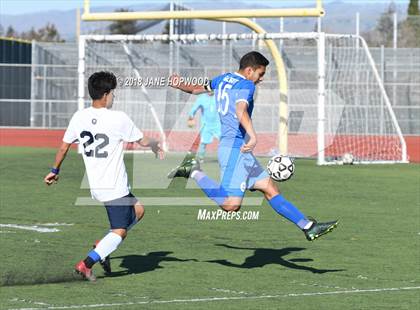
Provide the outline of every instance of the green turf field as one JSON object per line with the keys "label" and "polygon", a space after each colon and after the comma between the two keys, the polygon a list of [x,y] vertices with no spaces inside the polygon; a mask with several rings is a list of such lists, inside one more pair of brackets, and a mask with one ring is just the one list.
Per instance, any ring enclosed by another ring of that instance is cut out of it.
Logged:
{"label": "green turf field", "polygon": [[[136,196],[156,202],[151,206],[147,206],[144,220],[133,229],[126,240],[112,257],[113,275],[105,278],[99,266],[94,267],[99,279],[95,284],[82,281],[72,275],[73,265],[85,256],[94,240],[103,236],[107,228],[106,211],[100,206],[75,206],[76,197],[89,197],[88,189],[80,189],[84,173],[82,159],[73,150],[64,163],[59,184],[49,188],[41,182],[54,158],[55,150],[2,147],[0,152],[1,188],[0,224],[36,225],[42,223],[65,223],[74,225],[56,227],[60,232],[46,233],[0,226],[0,309],[234,309],[416,309],[420,303],[420,195],[420,165],[396,165],[317,167],[313,161],[296,160],[297,171],[292,180],[282,184],[283,194],[305,213],[321,220],[340,219],[340,225],[335,231],[314,242],[308,242],[294,225],[279,217],[264,200],[260,206],[244,206],[243,210],[261,211],[257,221],[197,221],[198,206],[182,205],[182,197],[205,197],[192,185],[181,180],[159,189],[159,184],[166,184],[165,173],[182,158],[174,155],[163,161],[157,161],[149,154],[127,155],[126,162],[130,177],[137,185],[133,192]],[[217,177],[217,164],[213,161],[204,164],[204,170]],[[259,193],[250,193],[247,197],[258,198]],[[181,201],[178,205],[168,205],[168,201]],[[209,205],[200,208],[216,210]],[[147,183],[149,188],[138,188]]]}

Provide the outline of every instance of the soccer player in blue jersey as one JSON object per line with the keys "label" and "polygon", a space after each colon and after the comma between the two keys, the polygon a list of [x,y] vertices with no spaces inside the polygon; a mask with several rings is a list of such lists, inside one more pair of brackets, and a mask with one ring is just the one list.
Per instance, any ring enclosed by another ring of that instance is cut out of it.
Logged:
{"label": "soccer player in blue jersey", "polygon": [[209,92],[207,93],[198,95],[197,99],[194,104],[189,113],[188,122],[188,127],[194,127],[195,123],[194,116],[200,109],[201,113],[200,140],[197,156],[199,161],[203,162],[205,155],[207,145],[213,142],[213,138],[220,139],[221,132],[221,128],[220,121],[213,92]]}
{"label": "soccer player in blue jersey", "polygon": [[179,83],[179,76],[175,75],[172,76],[171,86],[179,89],[188,93],[197,94],[214,91],[221,123],[222,132],[218,149],[218,157],[220,168],[221,183],[219,184],[210,178],[200,169],[199,164],[194,158],[188,157],[176,168],[168,174],[168,178],[180,177],[193,178],[206,195],[224,210],[228,212],[236,211],[240,209],[246,189],[253,191],[257,190],[263,193],[271,206],[276,212],[292,222],[302,230],[309,242],[329,232],[338,225],[338,221],[319,223],[307,217],[281,195],[276,185],[259,163],[252,153],[257,143],[257,135],[254,129],[251,118],[254,106],[254,94],[256,85],[262,81],[269,62],[261,53],[254,51],[248,53],[241,58],[238,72],[223,74],[212,79],[208,85],[204,86]]}

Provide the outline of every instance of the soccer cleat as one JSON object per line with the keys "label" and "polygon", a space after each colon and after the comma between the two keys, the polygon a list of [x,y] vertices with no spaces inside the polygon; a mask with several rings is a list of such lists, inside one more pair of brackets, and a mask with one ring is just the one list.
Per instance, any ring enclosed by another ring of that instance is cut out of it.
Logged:
{"label": "soccer cleat", "polygon": [[321,223],[319,223],[314,220],[312,220],[313,222],[312,226],[308,229],[304,231],[306,237],[308,241],[312,241],[320,237],[321,236],[326,234],[334,229],[338,224],[338,220],[329,222]]}
{"label": "soccer cleat", "polygon": [[[101,260],[100,259],[100,264],[103,269],[106,275],[107,274],[111,274],[111,268],[110,257],[108,254],[108,256]],[[96,240],[94,245],[93,246],[94,250],[96,247],[96,246],[100,241],[101,240]]]}
{"label": "soccer cleat", "polygon": [[171,178],[180,177],[189,178],[192,172],[196,170],[200,170],[200,164],[196,159],[194,154],[189,153],[180,165],[174,169],[168,174],[168,178],[173,179]]}
{"label": "soccer cleat", "polygon": [[189,163],[193,160],[196,160],[197,156],[196,153],[189,151],[185,157],[184,158],[180,165],[177,167],[182,166]]}
{"label": "soccer cleat", "polygon": [[87,268],[83,260],[80,261],[80,262],[76,264],[75,268],[75,272],[83,276],[83,278],[87,279],[87,280],[92,282],[96,281],[96,278],[94,274],[93,273],[91,268]]}

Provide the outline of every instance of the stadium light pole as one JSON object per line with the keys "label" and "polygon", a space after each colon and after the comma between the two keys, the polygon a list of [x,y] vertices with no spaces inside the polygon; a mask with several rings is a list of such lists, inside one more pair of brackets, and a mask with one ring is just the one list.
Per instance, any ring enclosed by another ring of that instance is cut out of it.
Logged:
{"label": "stadium light pole", "polygon": [[[160,19],[164,20],[181,19],[206,19],[239,23],[246,26],[257,33],[267,33],[264,29],[250,18],[289,17],[321,17],[325,14],[322,5],[322,0],[316,0],[316,8],[310,8],[265,9],[225,10],[204,10],[182,11],[159,11],[137,12],[128,12],[90,13],[90,0],[84,0],[84,12],[81,20],[88,21],[143,20],[153,20]],[[282,58],[280,53],[276,45],[273,40],[264,40],[273,57],[277,70],[279,81],[280,100],[279,109],[279,150],[282,155],[288,155],[287,145],[288,131],[287,125],[288,119],[287,94],[287,77]],[[79,97],[79,105],[81,100]]]}

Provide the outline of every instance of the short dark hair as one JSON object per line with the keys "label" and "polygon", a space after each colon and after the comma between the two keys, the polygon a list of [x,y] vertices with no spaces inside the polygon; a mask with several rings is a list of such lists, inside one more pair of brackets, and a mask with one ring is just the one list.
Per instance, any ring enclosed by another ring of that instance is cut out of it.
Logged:
{"label": "short dark hair", "polygon": [[117,85],[117,81],[115,75],[110,72],[102,71],[100,72],[96,72],[91,75],[88,80],[88,89],[90,97],[94,100],[97,100],[102,98],[104,94],[108,94],[111,90],[115,89]]}
{"label": "short dark hair", "polygon": [[247,67],[251,67],[254,69],[259,67],[262,66],[266,67],[269,63],[268,59],[260,53],[256,51],[251,51],[243,56],[240,60],[240,65],[239,69],[241,70],[247,68]]}

